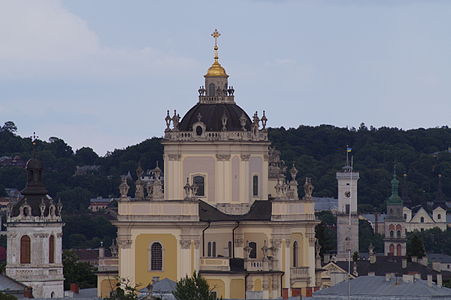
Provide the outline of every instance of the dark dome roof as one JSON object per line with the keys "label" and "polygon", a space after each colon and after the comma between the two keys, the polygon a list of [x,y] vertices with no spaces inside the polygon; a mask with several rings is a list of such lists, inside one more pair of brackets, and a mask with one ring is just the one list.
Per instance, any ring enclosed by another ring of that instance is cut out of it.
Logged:
{"label": "dark dome roof", "polygon": [[206,125],[206,131],[221,131],[223,127],[222,124],[222,118],[224,114],[227,116],[227,123],[226,125],[227,131],[241,131],[242,127],[240,123],[240,119],[243,113],[247,120],[245,127],[248,132],[251,128],[251,120],[244,110],[236,104],[206,104],[198,103],[186,113],[179,125],[179,130],[184,131],[193,131],[192,125],[197,122],[199,113],[201,117],[200,121]]}
{"label": "dark dome roof", "polygon": [[42,169],[42,162],[40,160],[33,158],[32,158],[27,162],[26,167],[27,170],[36,169]]}

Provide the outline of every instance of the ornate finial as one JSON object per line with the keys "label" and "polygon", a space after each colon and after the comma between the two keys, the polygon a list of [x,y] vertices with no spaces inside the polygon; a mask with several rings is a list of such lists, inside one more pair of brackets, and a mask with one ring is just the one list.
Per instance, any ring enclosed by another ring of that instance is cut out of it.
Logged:
{"label": "ornate finial", "polygon": [[215,40],[214,51],[214,58],[216,62],[218,59],[218,47],[217,40],[221,34],[219,33],[217,29],[215,29],[215,30],[211,35],[214,39]]}
{"label": "ornate finial", "polygon": [[33,132],[33,136],[30,137],[32,142],[32,157],[35,158],[36,156],[36,150],[37,140],[39,137],[37,136],[35,132]]}
{"label": "ornate finial", "polygon": [[166,126],[166,131],[169,131],[170,129],[170,124],[172,119],[171,118],[169,114],[169,110],[167,110],[167,114],[165,120],[166,124],[167,128]]}
{"label": "ornate finial", "polygon": [[202,114],[201,116],[200,111],[196,116],[196,117],[199,123],[200,122],[202,118]]}
{"label": "ornate finial", "polygon": [[136,172],[138,179],[139,179],[141,178],[143,174],[143,170],[140,163],[138,165],[138,169],[137,167]]}
{"label": "ornate finial", "polygon": [[266,129],[267,118],[265,114],[265,110],[263,110],[263,115],[261,119],[263,129]]}

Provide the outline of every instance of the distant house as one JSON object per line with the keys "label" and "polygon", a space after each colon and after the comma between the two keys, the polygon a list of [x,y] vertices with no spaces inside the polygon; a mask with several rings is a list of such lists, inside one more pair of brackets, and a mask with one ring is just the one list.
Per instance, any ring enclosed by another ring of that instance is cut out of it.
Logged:
{"label": "distant house", "polygon": [[14,156],[1,156],[0,159],[0,167],[11,167],[9,166],[24,168],[25,166],[25,161],[18,155]]}
{"label": "distant house", "polygon": [[358,277],[352,280],[342,282],[332,287],[314,292],[312,299],[331,300],[351,299],[356,300],[360,299],[371,300],[395,299],[398,300],[423,300],[446,299],[451,299],[451,289],[443,287],[440,280],[435,285],[430,275],[427,281],[416,278],[412,275],[404,275],[401,277],[396,277],[391,274],[384,276],[366,276]]}
{"label": "distant house", "polygon": [[106,209],[114,199],[115,198],[108,198],[96,197],[98,198],[94,198],[90,199],[90,204],[88,208],[90,211],[95,212]]}
{"label": "distant house", "polygon": [[101,165],[85,165],[83,166],[76,166],[76,170],[74,175],[77,176],[92,174],[97,174],[100,170]]}
{"label": "distant house", "polygon": [[311,198],[313,199],[315,207],[315,212],[326,211],[330,211],[335,214],[337,212],[338,206],[338,199],[334,198],[326,197],[315,197]]}

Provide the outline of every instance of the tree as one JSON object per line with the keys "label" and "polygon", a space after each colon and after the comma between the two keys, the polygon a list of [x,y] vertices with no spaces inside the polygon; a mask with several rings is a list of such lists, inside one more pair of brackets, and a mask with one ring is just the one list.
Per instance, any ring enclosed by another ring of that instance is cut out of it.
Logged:
{"label": "tree", "polygon": [[78,165],[93,165],[97,164],[99,160],[99,156],[95,153],[93,149],[89,147],[83,147],[79,149],[78,149],[75,154],[75,158]]}
{"label": "tree", "polygon": [[5,122],[3,128],[2,126],[2,130],[12,133],[15,133],[17,130],[17,128],[14,122],[10,121],[6,121],[8,122]]}
{"label": "tree", "polygon": [[173,294],[177,300],[217,300],[215,295],[210,288],[206,280],[200,276],[198,272],[194,272],[191,277],[186,276],[177,282],[176,288]]}
{"label": "tree", "polygon": [[111,297],[106,299],[113,300],[134,300],[138,299],[138,293],[137,286],[132,286],[130,282],[130,280],[122,278],[118,278],[118,282],[116,284],[116,289],[111,293]]}
{"label": "tree", "polygon": [[84,262],[80,262],[78,257],[73,251],[69,250],[65,250],[63,253],[63,264],[64,276],[65,280],[64,283],[64,287],[66,290],[70,288],[70,283],[77,283],[80,288],[91,288],[96,286],[97,282],[97,278],[95,272],[95,268],[88,263]]}
{"label": "tree", "polygon": [[420,258],[424,256],[425,256],[425,251],[423,242],[417,234],[414,234],[410,240],[407,244],[407,256],[411,257],[414,256]]}

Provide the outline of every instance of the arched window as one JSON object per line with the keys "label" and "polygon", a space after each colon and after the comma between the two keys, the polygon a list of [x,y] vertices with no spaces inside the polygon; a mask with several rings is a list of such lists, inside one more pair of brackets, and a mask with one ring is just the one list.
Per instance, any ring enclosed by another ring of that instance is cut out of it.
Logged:
{"label": "arched window", "polygon": [[228,255],[230,259],[233,255],[232,243],[230,240],[228,243]]}
{"label": "arched window", "polygon": [[20,244],[20,263],[23,264],[30,264],[31,262],[31,240],[29,236],[25,235],[21,237]]}
{"label": "arched window", "polygon": [[402,248],[400,244],[399,243],[396,247],[396,254],[397,256],[401,256],[402,250]]}
{"label": "arched window", "polygon": [[438,214],[437,217],[438,220],[442,219],[441,218],[441,214]]}
{"label": "arched window", "polygon": [[254,175],[253,178],[253,196],[258,196],[259,192],[259,180],[258,175]]}
{"label": "arched window", "polygon": [[49,263],[54,263],[55,261],[55,240],[54,235],[50,235],[49,240]]}
{"label": "arched window", "polygon": [[208,87],[208,96],[215,96],[216,89],[215,84],[211,83],[210,83]]}
{"label": "arched window", "polygon": [[407,215],[408,214],[404,213],[404,220],[407,220]]}
{"label": "arched window", "polygon": [[397,238],[400,238],[401,236],[401,231],[399,230],[397,230]]}
{"label": "arched window", "polygon": [[393,238],[394,236],[394,231],[391,230],[390,233],[390,237]]}
{"label": "arched window", "polygon": [[162,245],[158,242],[153,242],[151,246],[151,253],[150,257],[151,261],[151,265],[150,269],[153,270],[158,271],[162,271],[163,263],[163,252]]}
{"label": "arched window", "polygon": [[420,220],[421,223],[424,223],[424,217],[421,217]]}
{"label": "arched window", "polygon": [[389,230],[394,230],[395,228],[396,227],[392,224],[389,225]]}
{"label": "arched window", "polygon": [[196,195],[197,196],[205,196],[205,180],[204,176],[194,176],[193,179],[193,184],[195,184],[197,188]]}
{"label": "arched window", "polygon": [[212,242],[208,242],[208,245],[207,256],[210,257],[212,256]]}
{"label": "arched window", "polygon": [[293,246],[293,267],[298,267],[298,254],[299,248],[298,250],[298,245],[297,241],[294,241]]}
{"label": "arched window", "polygon": [[395,249],[394,244],[390,244],[389,249],[389,254],[388,252],[389,256],[393,256],[394,254]]}
{"label": "arched window", "polygon": [[257,246],[255,242],[249,242],[248,247],[249,245],[250,249],[249,258],[257,258]]}

